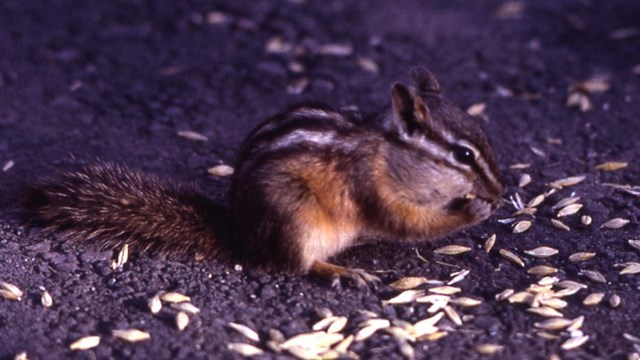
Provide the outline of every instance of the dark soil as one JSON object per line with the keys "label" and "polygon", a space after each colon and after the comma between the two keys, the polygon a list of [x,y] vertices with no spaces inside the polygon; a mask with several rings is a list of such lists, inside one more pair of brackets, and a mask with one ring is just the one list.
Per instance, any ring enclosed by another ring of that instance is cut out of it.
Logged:
{"label": "dark soil", "polygon": [[[370,310],[385,318],[415,322],[428,316],[426,304],[381,305],[397,293],[387,286],[368,292],[347,286],[339,292],[323,281],[306,276],[274,275],[238,268],[230,263],[182,263],[135,254],[122,270],[111,270],[112,252],[101,252],[90,245],[76,245],[26,229],[19,216],[16,195],[30,183],[69,167],[99,159],[124,163],[174,180],[195,182],[213,197],[221,198],[230,184],[207,175],[206,169],[221,162],[232,163],[243,137],[260,121],[294,103],[313,101],[374,112],[386,106],[391,83],[406,79],[410,66],[424,65],[438,77],[447,96],[466,108],[474,103],[486,102],[486,113],[481,120],[495,147],[511,196],[517,192],[526,201],[548,189],[547,182],[568,176],[586,174],[586,181],[557,193],[540,206],[530,230],[519,235],[497,220],[510,217],[514,209],[506,204],[484,224],[434,243],[406,244],[389,242],[351,249],[334,260],[338,263],[379,273],[386,284],[406,275],[446,280],[452,271],[470,269],[469,277],[459,283],[464,295],[484,300],[478,308],[457,308],[467,321],[438,341],[411,344],[417,358],[450,359],[479,359],[473,347],[486,342],[505,346],[496,359],[547,359],[554,353],[565,359],[625,359],[640,346],[623,337],[624,332],[640,337],[640,275],[620,275],[616,264],[640,260],[640,253],[626,242],[640,236],[640,198],[602,183],[640,185],[640,75],[640,4],[635,0],[541,0],[524,2],[523,12],[507,13],[501,1],[266,1],[58,1],[46,2],[3,0],[0,9],[0,166],[12,161],[16,165],[0,173],[0,279],[17,285],[26,293],[22,302],[0,300],[0,358],[8,359],[25,350],[29,359],[92,358],[240,358],[226,348],[228,343],[248,341],[226,326],[230,321],[248,325],[266,339],[269,328],[279,329],[286,337],[309,331],[321,307],[351,318],[347,333],[354,332],[359,310]],[[568,335],[550,341],[539,337],[533,324],[543,319],[526,311],[526,306],[495,301],[493,295],[507,288],[523,290],[537,279],[525,270],[540,263],[559,268],[558,278],[583,282],[590,287],[566,298],[568,306],[561,310],[569,319],[585,315],[582,331],[591,338],[581,348],[566,352],[559,348]],[[146,308],[146,300],[162,289],[187,293],[202,311],[183,332],[177,332],[169,309],[154,318]],[[350,348],[362,358],[403,358],[397,340],[381,331],[364,342],[356,342]],[[608,77],[609,90],[588,95],[594,108],[585,112],[566,106],[570,85],[602,75]],[[571,232],[555,229],[548,220],[555,215],[550,205],[574,192],[584,205],[579,214],[563,218]],[[151,332],[151,340],[131,345],[110,336],[111,330],[134,327]],[[277,36],[307,51],[275,54],[264,51],[269,40]],[[68,344],[85,335],[102,335],[102,343],[93,350],[71,352]],[[351,44],[354,52],[345,56],[322,55],[313,50],[328,43]],[[434,254],[433,249],[449,243],[474,247],[472,252],[454,257]],[[559,255],[537,260],[523,252],[541,245],[559,248]],[[499,256],[501,247],[521,254],[527,266],[523,269]],[[627,160],[629,167],[615,172],[597,171],[597,163]],[[605,302],[591,308],[581,304],[590,292],[606,292]],[[631,221],[620,230],[601,229],[599,225],[617,216]],[[209,142],[192,142],[176,135],[183,129],[207,135]],[[597,252],[594,258],[582,263],[570,263],[567,256],[578,251]],[[599,270],[608,282],[598,284],[581,275],[582,270]],[[43,286],[53,295],[54,305],[48,309],[39,304]],[[481,249],[485,238],[496,232],[497,246],[488,254]],[[357,61],[363,56],[379,65],[378,73],[363,68]],[[286,90],[304,78],[310,82],[299,95]],[[516,184],[525,171],[534,181],[521,190]],[[212,10],[226,16],[219,24],[208,23]],[[621,305],[613,309],[607,302],[613,293],[621,296]],[[591,226],[580,225],[580,214],[594,218]],[[513,163],[531,163],[524,171],[509,168]],[[268,351],[262,358],[283,356]]]}

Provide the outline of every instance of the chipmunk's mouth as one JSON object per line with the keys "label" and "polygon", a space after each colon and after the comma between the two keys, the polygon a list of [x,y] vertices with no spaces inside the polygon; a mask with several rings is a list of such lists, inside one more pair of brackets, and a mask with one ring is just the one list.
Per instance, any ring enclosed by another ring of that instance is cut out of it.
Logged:
{"label": "chipmunk's mouth", "polygon": [[455,198],[448,204],[448,208],[452,210],[459,210],[468,205],[472,200],[476,201],[480,201],[490,206],[492,210],[498,209],[500,202],[493,199],[485,198],[478,195],[474,193],[468,193],[461,197]]}

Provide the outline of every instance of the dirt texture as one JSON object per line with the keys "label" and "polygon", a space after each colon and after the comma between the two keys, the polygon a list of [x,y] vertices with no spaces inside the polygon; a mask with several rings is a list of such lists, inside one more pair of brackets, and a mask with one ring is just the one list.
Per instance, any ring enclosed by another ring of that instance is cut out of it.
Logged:
{"label": "dirt texture", "polygon": [[[640,185],[640,26],[640,5],[637,0],[435,1],[258,0],[244,1],[33,1],[5,0],[0,3],[0,191],[0,280],[17,285],[24,293],[21,301],[0,300],[0,359],[10,359],[24,351],[30,359],[157,359],[242,358],[227,345],[235,342],[251,343],[265,351],[258,358],[290,358],[291,352],[276,353],[268,347],[269,329],[278,329],[286,338],[306,332],[328,311],[349,319],[341,334],[356,334],[367,310],[399,327],[429,317],[429,303],[382,304],[401,292],[387,285],[407,275],[448,281],[452,272],[470,270],[458,284],[462,295],[483,301],[478,307],[452,306],[464,318],[461,327],[448,317],[438,324],[448,334],[438,340],[405,341],[382,330],[348,348],[360,358],[482,359],[475,346],[489,343],[504,346],[491,357],[502,359],[602,359],[636,359],[640,345],[640,274],[619,274],[631,262],[640,262],[640,251],[629,244],[629,239],[640,239],[640,199],[638,194],[603,184]],[[27,229],[19,214],[18,195],[28,184],[73,166],[101,159],[126,164],[176,181],[193,182],[215,199],[223,198],[230,180],[208,176],[207,168],[222,163],[232,164],[243,138],[256,124],[292,104],[310,101],[357,108],[368,114],[386,107],[392,82],[407,80],[409,67],[422,64],[436,74],[446,95],[464,108],[484,102],[486,109],[478,117],[494,146],[507,186],[506,200],[518,193],[524,203],[549,190],[550,181],[585,174],[585,180],[548,196],[533,215],[515,215],[510,200],[484,224],[435,242],[408,244],[390,241],[354,248],[334,259],[337,263],[378,274],[386,285],[367,292],[345,284],[340,290],[309,276],[267,274],[224,262],[181,263],[134,253],[121,269],[111,269],[112,253]],[[548,329],[546,336],[534,325],[545,319],[528,311],[529,305],[495,300],[495,295],[506,289],[524,291],[540,277],[526,272],[537,264],[556,267],[558,279],[582,282],[588,287],[563,298],[567,305],[559,310],[569,319],[585,316],[580,331],[589,339],[576,350],[561,350],[563,342],[582,333]],[[147,309],[147,300],[162,290],[187,294],[200,311],[183,331],[177,331],[169,304],[155,317]],[[551,206],[574,193],[583,206],[578,213],[561,218],[571,231],[560,230],[549,222],[559,211]],[[129,343],[111,336],[112,329],[138,328],[152,334],[148,341]],[[101,336],[100,345],[88,351],[70,351],[70,343],[89,334]],[[253,342],[227,326],[231,322],[247,325],[258,332],[261,341]],[[433,250],[452,243],[473,249],[457,256],[436,254]],[[524,252],[540,246],[554,247],[559,253],[543,260]],[[517,234],[502,219],[532,220],[531,229]],[[609,161],[628,162],[628,167],[615,171],[596,170],[596,165]],[[584,297],[597,291],[606,294],[600,305],[583,306]],[[510,262],[498,253],[503,248],[520,255],[525,267]],[[585,262],[571,262],[568,255],[583,251],[597,254]],[[205,135],[209,141],[191,141],[177,134],[187,130]],[[620,229],[600,228],[613,217],[630,221]],[[488,254],[482,247],[489,235],[496,234],[496,244]],[[52,307],[41,306],[43,287],[53,296]],[[594,281],[586,270],[601,272],[606,281]],[[524,172],[532,176],[530,185],[517,186]],[[616,308],[609,303],[614,293],[622,300]],[[591,216],[592,224],[582,225],[581,215]],[[517,163],[531,164],[527,169],[512,168]],[[569,98],[584,110],[566,105]]]}

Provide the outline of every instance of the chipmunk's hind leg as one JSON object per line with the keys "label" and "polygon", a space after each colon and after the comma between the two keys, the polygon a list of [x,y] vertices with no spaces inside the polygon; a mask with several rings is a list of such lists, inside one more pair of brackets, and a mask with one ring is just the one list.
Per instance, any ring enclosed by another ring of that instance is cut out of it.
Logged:
{"label": "chipmunk's hind leg", "polygon": [[332,287],[337,288],[341,287],[341,279],[346,279],[352,282],[357,287],[361,289],[377,288],[381,281],[377,276],[372,275],[361,269],[353,269],[321,261],[315,261],[312,265],[309,271],[310,274],[332,281]]}

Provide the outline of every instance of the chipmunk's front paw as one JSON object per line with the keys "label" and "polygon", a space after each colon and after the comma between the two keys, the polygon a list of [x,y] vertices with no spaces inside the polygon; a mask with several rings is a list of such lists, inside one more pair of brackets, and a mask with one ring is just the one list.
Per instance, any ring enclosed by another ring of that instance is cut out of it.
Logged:
{"label": "chipmunk's front paw", "polygon": [[382,282],[377,276],[372,275],[361,269],[352,269],[324,262],[320,261],[315,261],[309,273],[331,280],[332,286],[334,288],[341,288],[341,280],[346,279],[360,290],[367,290],[371,288],[375,289]]}
{"label": "chipmunk's front paw", "polygon": [[492,211],[492,206],[489,202],[484,200],[480,198],[474,198],[469,200],[468,204],[465,207],[466,212],[473,223],[481,222],[486,219],[491,215]]}

